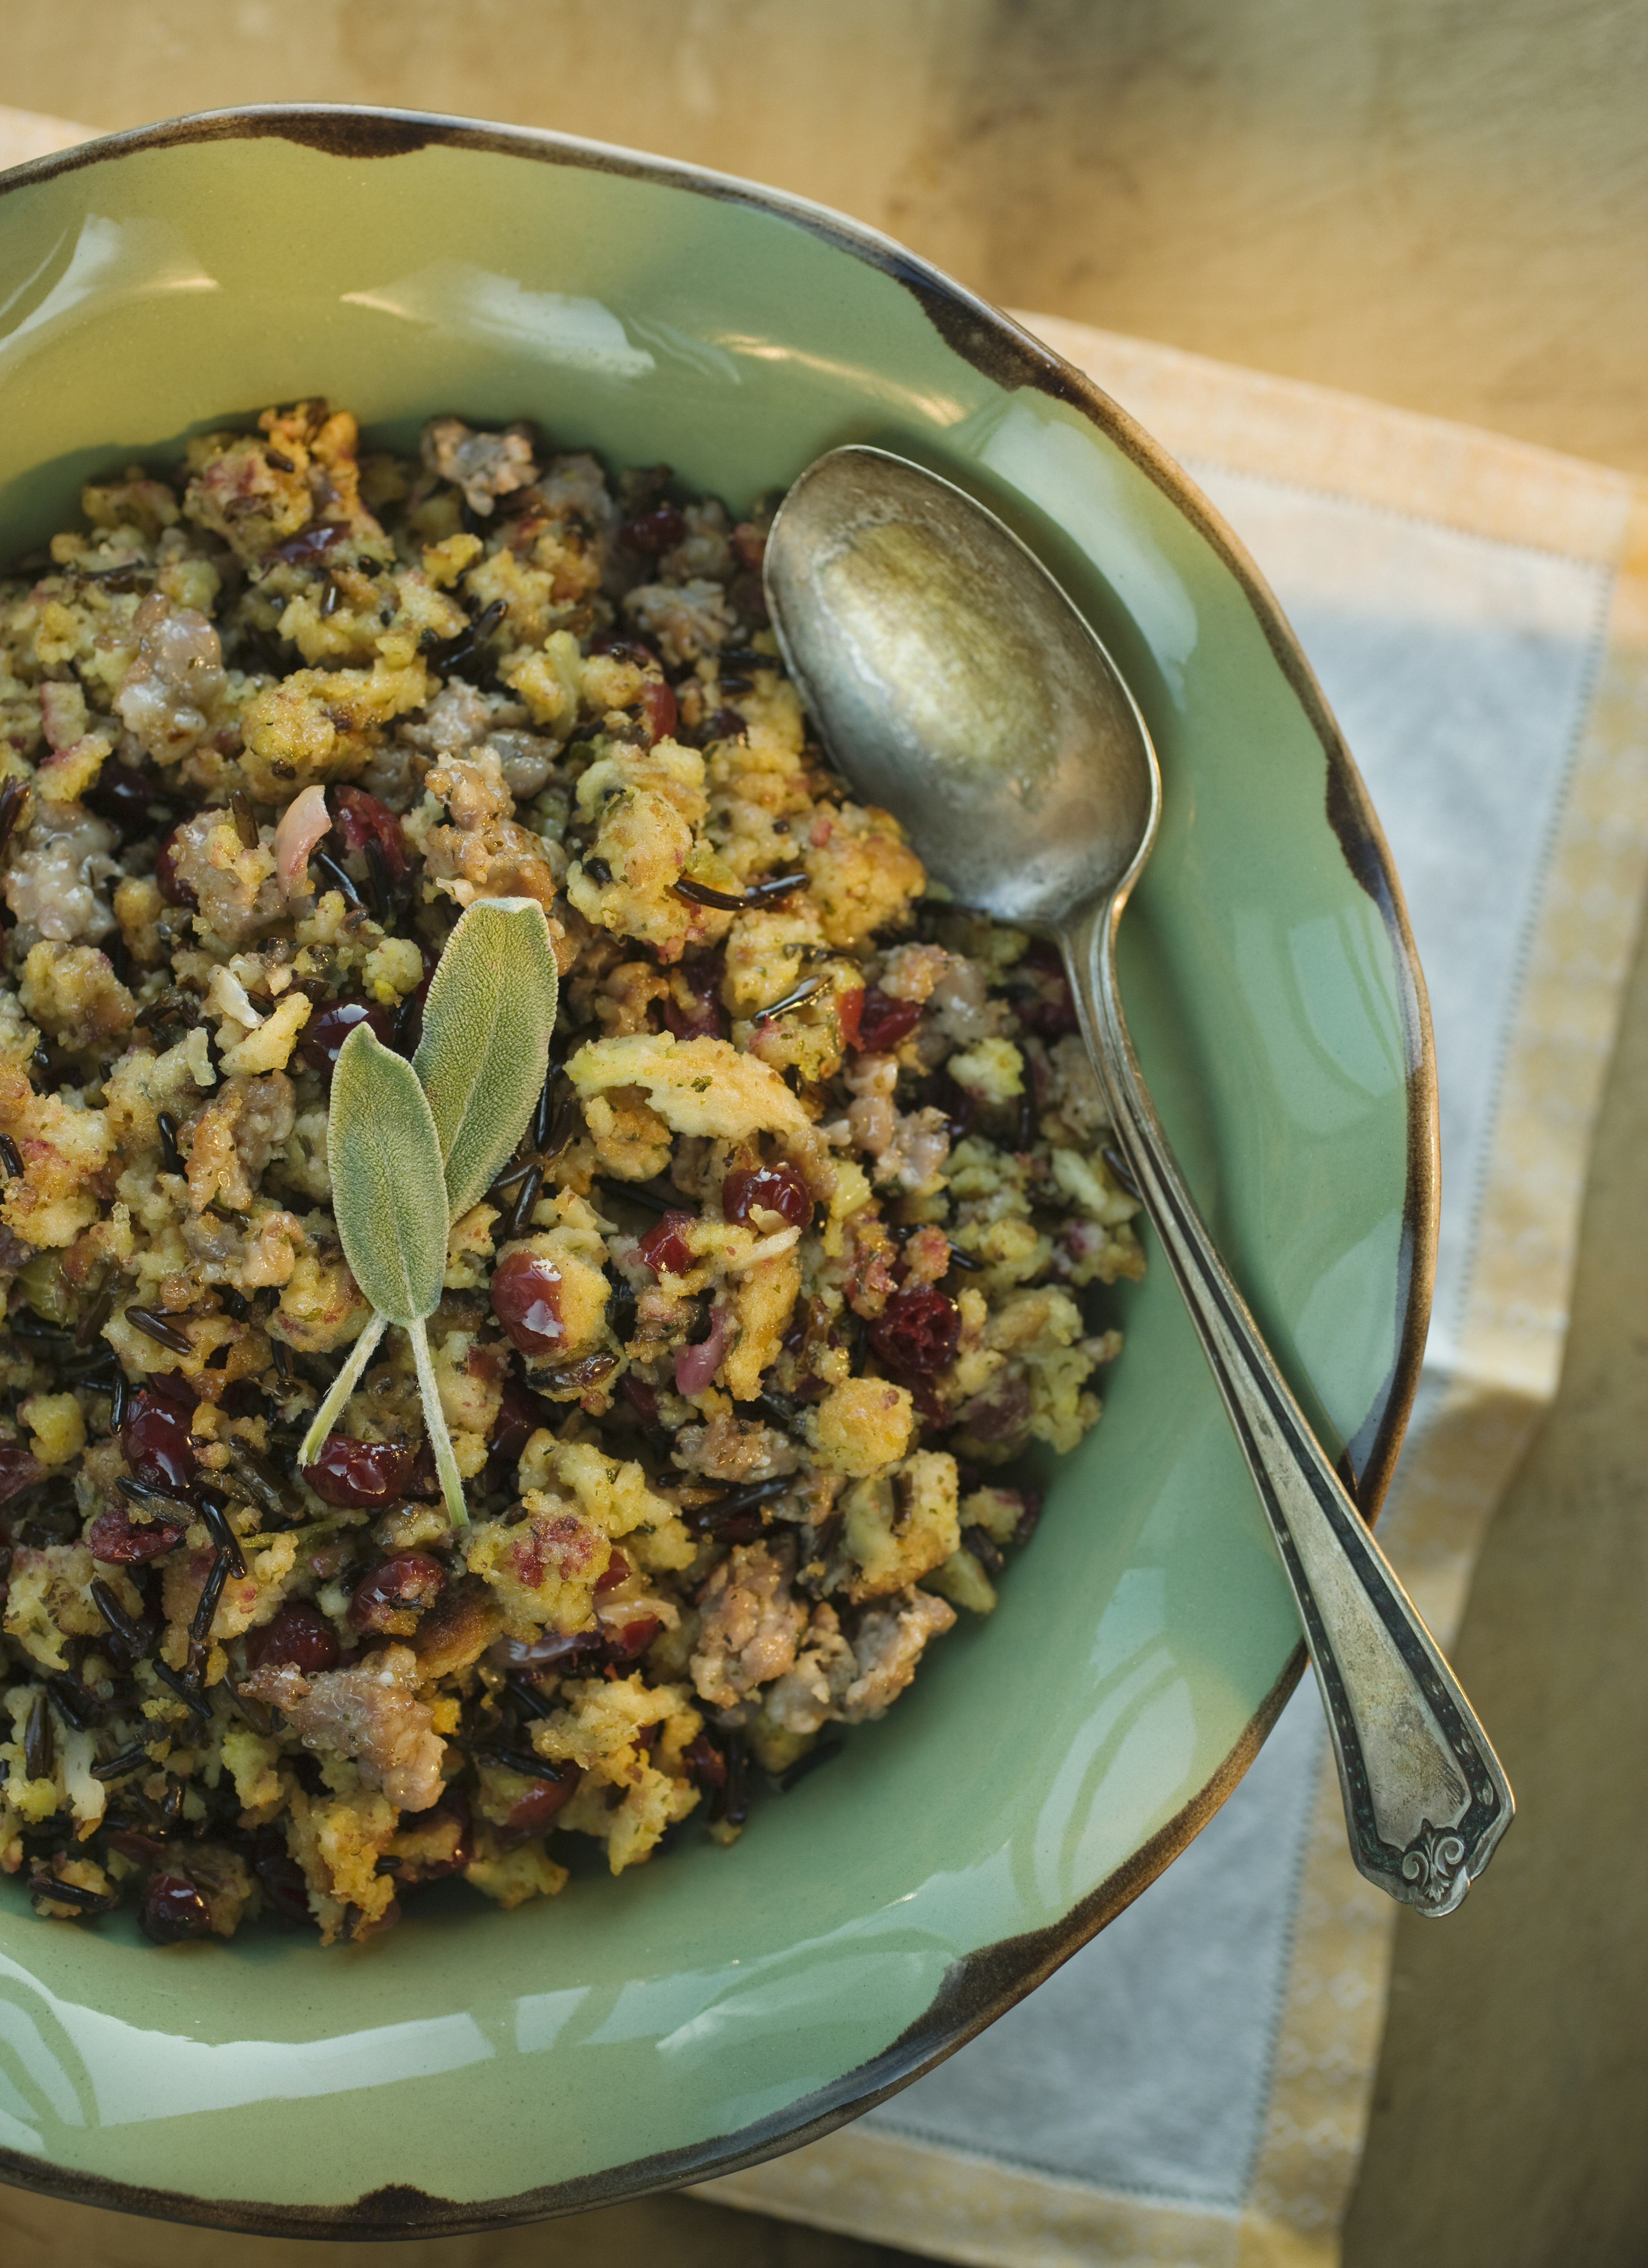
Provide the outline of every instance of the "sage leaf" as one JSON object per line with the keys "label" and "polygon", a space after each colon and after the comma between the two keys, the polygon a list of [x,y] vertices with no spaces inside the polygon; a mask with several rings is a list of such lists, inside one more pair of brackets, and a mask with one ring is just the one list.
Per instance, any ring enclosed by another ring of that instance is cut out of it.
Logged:
{"label": "sage leaf", "polygon": [[364,1022],[352,1030],[337,1057],[327,1133],[334,1211],[346,1258],[358,1286],[378,1312],[406,1328],[431,1313],[441,1297],[448,1235],[448,1215],[439,1138],[429,1103],[411,1064],[386,1049]]}
{"label": "sage leaf", "polygon": [[298,1454],[300,1466],[313,1465],[335,1419],[356,1387],[386,1326],[388,1318],[375,1310],[349,1353],[349,1357],[316,1412]]}
{"label": "sage leaf", "polygon": [[483,1196],[520,1140],[544,1083],[558,999],[558,974],[546,917],[534,899],[519,897],[478,901],[460,916],[436,970],[424,1005],[423,1038],[412,1061],[438,1129],[450,1217],[455,1221]]}

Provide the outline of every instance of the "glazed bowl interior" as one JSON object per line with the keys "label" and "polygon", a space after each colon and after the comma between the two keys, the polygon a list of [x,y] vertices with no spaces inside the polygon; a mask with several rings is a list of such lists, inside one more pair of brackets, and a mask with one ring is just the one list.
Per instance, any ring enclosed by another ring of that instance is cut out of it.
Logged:
{"label": "glazed bowl interior", "polygon": [[[1377,1502],[1407,1408],[1424,1328],[1430,1245],[1429,1070],[1416,968],[1377,828],[1284,624],[1210,509],[1122,416],[1018,331],[878,238],[764,192],[548,137],[360,114],[249,114],[115,139],[0,182],[0,544],[13,557],[72,520],[78,482],[114,464],[166,462],[187,434],[312,393],[356,409],[373,438],[407,446],[430,413],[536,420],[554,446],[593,446],[613,465],[660,461],[739,508],[839,442],[872,441],[925,460],[999,510],[1050,564],[1120,660],[1156,739],[1166,784],[1161,840],[1123,930],[1123,982],[1137,1043],[1164,1117],[1225,1251],[1313,1416]],[[0,2135],[6,2178],[249,2227],[396,2231],[521,2218],[724,2168],[842,2116],[957,2043],[1093,1933],[1184,1845],[1239,1776],[1298,1668],[1298,1627],[1248,1481],[1165,1265],[1106,1307],[1129,1334],[1099,1428],[1052,1472],[1045,1519],[990,1616],[944,1641],[896,1712],[755,1821],[732,1853],[695,1839],[616,1881],[582,1868],[563,1896],[505,1917],[465,1893],[433,1892],[379,1945],[335,1951],[264,1933],[157,1952],[120,1919],[85,1929],[36,1921],[18,1888],[0,1888]]]}

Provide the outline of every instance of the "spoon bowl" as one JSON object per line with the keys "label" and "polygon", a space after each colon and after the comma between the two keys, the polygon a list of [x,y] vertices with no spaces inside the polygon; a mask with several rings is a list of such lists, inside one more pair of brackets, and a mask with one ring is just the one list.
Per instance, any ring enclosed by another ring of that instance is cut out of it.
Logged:
{"label": "spoon bowl", "polygon": [[842,767],[865,797],[893,813],[919,845],[930,875],[960,902],[1010,921],[1059,925],[1088,902],[1129,888],[1150,851],[1160,806],[1159,770],[1144,718],[1103,644],[1021,541],[953,484],[884,450],[851,445],[816,460],[789,491],[769,535],[764,564],[772,615],[787,663]]}
{"label": "spoon bowl", "polygon": [[963,905],[1049,929],[1058,937],[1084,1035],[1126,1165],[1185,1298],[1272,1530],[1325,1702],[1356,1866],[1389,1895],[1431,1916],[1454,1910],[1514,1815],[1510,1786],[1465,1696],[1325,1455],[1201,1219],[1151,1100],[1127,1027],[1116,974],[1116,926],[1154,837],[1162,790],[1144,721],[1107,651],[1033,553],[961,489],[890,453],[855,445],[828,453],[803,473],[775,517],[764,563],[769,612],[784,652],[837,767],[861,793],[900,819],[933,879]]}

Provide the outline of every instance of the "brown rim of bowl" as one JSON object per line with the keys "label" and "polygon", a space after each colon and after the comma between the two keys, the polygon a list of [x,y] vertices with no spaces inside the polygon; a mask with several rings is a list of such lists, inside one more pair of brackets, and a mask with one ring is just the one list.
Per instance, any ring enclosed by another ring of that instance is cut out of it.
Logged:
{"label": "brown rim of bowl", "polygon": [[[195,114],[99,138],[0,173],[0,195],[128,153],[201,143],[275,137],[357,162],[445,144],[643,180],[774,214],[891,276],[911,293],[947,345],[1004,391],[1028,386],[1079,410],[1174,503],[1232,574],[1321,744],[1326,762],[1325,813],[1352,876],[1379,908],[1401,974],[1407,1070],[1407,1151],[1394,1355],[1391,1370],[1340,1461],[1340,1474],[1370,1525],[1378,1516],[1416,1393],[1433,1287],[1438,1221],[1437,1086],[1428,1001],[1399,880],[1365,788],[1309,663],[1256,565],[1224,519],[1168,454],[1101,388],[1007,315],[888,237],[831,210],[782,191],[675,161],[552,132],[428,114],[342,105],[269,105]],[[1056,1925],[981,1948],[953,1964],[925,2014],[878,2056],[809,2096],[738,2132],[475,2206],[399,2184],[366,2192],[352,2206],[305,2208],[248,2201],[228,2204],[109,2181],[0,2150],[0,2177],[20,2187],[120,2211],[257,2234],[343,2239],[463,2234],[546,2219],[732,2173],[823,2136],[925,2074],[1039,1984],[1119,1914],[1194,1839],[1242,1778],[1300,1677],[1306,1659],[1301,1644],[1217,1771],[1174,1818]]]}

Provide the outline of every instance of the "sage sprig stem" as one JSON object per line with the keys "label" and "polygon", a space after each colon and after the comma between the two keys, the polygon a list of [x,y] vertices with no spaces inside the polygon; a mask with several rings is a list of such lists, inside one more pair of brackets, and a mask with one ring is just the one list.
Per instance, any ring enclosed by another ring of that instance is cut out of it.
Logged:
{"label": "sage sprig stem", "polygon": [[362,1333],[357,1339],[343,1366],[317,1410],[299,1449],[299,1463],[305,1466],[314,1463],[325,1440],[359,1381],[388,1323],[388,1318],[374,1310]]}
{"label": "sage sprig stem", "polygon": [[327,1134],[334,1209],[345,1258],[374,1312],[311,1424],[299,1453],[302,1463],[312,1464],[390,1322],[407,1331],[413,1348],[423,1412],[449,1518],[456,1529],[468,1524],[463,1486],[442,1407],[425,1326],[440,1300],[451,1226],[477,1202],[520,1142],[544,1082],[559,993],[556,965],[545,914],[533,899],[480,901],[460,917],[428,990],[421,1044],[411,1064],[384,1047],[364,1023],[357,1026],[339,1051]]}
{"label": "sage sprig stem", "polygon": [[344,1253],[358,1286],[377,1311],[350,1358],[325,1400],[304,1447],[308,1461],[360,1375],[386,1322],[396,1323],[412,1336],[426,1426],[434,1448],[449,1518],[455,1528],[467,1525],[467,1508],[430,1359],[423,1322],[441,1297],[449,1231],[441,1145],[429,1102],[411,1064],[386,1048],[363,1022],[347,1038],[335,1068],[327,1139],[334,1210]]}
{"label": "sage sprig stem", "polygon": [[426,1423],[433,1447],[444,1499],[454,1528],[468,1524],[461,1477],[443,1411],[424,1323],[421,1319],[409,1327],[408,1334],[413,1350]]}

